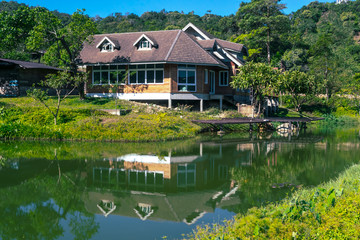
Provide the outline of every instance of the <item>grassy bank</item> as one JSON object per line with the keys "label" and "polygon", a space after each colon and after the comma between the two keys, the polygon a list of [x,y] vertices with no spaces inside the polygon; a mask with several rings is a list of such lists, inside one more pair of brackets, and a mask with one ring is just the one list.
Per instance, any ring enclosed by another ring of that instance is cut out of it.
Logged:
{"label": "grassy bank", "polygon": [[[11,139],[23,139],[84,140],[107,141],[161,141],[194,137],[200,128],[196,125],[192,124],[190,120],[186,118],[182,118],[181,113],[169,111],[143,104],[139,104],[126,101],[119,101],[117,108],[123,109],[128,114],[121,116],[114,116],[102,110],[105,109],[115,109],[115,103],[113,99],[87,99],[82,101],[75,97],[71,97],[65,101],[61,107],[57,125],[53,124],[54,119],[47,109],[43,107],[39,103],[32,99],[27,97],[21,97],[17,98],[6,98],[0,99],[0,138]],[[52,105],[55,101],[55,99],[49,99],[47,104]]]}
{"label": "grassy bank", "polygon": [[[221,111],[214,107],[203,112],[189,111],[189,106],[180,106],[172,110],[158,106],[118,100],[116,106],[113,98],[90,98],[80,101],[76,95],[66,99],[62,104],[56,125],[54,125],[54,119],[50,112],[38,102],[29,97],[5,98],[0,98],[0,139],[40,139],[63,140],[110,141],[160,141],[180,139],[195,137],[200,132],[215,127],[206,125],[198,126],[190,121],[196,119],[208,119],[241,117],[235,110]],[[326,104],[320,99],[316,99],[309,105],[304,106],[305,115],[325,117],[325,121],[320,121],[319,126],[341,126],[350,123],[359,124],[359,118],[356,111],[356,107],[347,103],[347,107],[343,107],[337,103]],[[225,125],[222,130],[229,131],[248,131],[248,125]],[[283,107],[277,116],[300,116],[296,112]],[[119,108],[124,115],[114,116],[103,110]],[[46,101],[49,106],[56,106],[56,98],[51,98]],[[287,106],[285,100],[285,106],[291,109],[291,105]],[[339,102],[342,104],[344,100]]]}
{"label": "grassy bank", "polygon": [[298,190],[290,197],[276,204],[270,204],[264,207],[250,209],[246,214],[236,216],[234,220],[226,222],[224,226],[216,225],[199,228],[194,235],[189,238],[194,239],[358,239],[360,236],[360,195],[358,194],[360,189],[360,165],[354,165],[344,172],[335,180],[319,186],[315,188]]}

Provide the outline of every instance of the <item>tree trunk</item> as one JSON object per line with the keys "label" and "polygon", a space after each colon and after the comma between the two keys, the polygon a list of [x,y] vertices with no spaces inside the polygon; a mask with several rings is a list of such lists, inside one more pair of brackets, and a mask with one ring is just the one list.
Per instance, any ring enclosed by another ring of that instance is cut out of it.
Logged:
{"label": "tree trunk", "polygon": [[270,46],[270,30],[268,27],[267,34],[267,44],[266,42],[267,48],[267,59],[269,65],[271,63],[271,59]]}
{"label": "tree trunk", "polygon": [[[270,28],[268,24],[267,27],[267,45],[266,43],[267,47],[267,59],[269,65],[271,62],[270,46]],[[270,3],[267,7],[267,16],[269,20],[270,17]]]}
{"label": "tree trunk", "polygon": [[79,95],[80,100],[84,100],[85,98],[85,93],[84,89],[85,87],[85,83],[83,82],[81,82],[78,87]]}

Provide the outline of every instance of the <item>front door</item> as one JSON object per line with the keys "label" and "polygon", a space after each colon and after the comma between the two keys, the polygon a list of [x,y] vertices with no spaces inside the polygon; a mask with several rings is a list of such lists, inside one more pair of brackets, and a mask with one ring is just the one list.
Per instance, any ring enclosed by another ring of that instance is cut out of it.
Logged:
{"label": "front door", "polygon": [[215,73],[214,71],[210,71],[210,92],[208,93],[212,94],[215,94]]}

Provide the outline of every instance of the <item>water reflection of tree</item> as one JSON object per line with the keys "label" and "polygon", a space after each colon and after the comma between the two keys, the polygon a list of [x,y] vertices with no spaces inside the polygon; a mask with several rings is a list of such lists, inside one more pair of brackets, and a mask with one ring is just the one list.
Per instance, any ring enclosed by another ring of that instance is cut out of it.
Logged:
{"label": "water reflection of tree", "polygon": [[98,224],[95,222],[94,215],[87,213],[81,198],[82,190],[85,185],[81,180],[80,175],[81,165],[79,160],[78,165],[73,172],[62,172],[59,176],[58,171],[58,167],[62,168],[61,164],[56,159],[50,163],[48,168],[43,174],[28,180],[16,186],[0,189],[0,238],[5,239],[55,239],[63,235],[64,231],[64,226],[62,226],[62,220],[68,219],[68,226],[75,239],[88,239],[98,231]]}
{"label": "water reflection of tree", "polygon": [[230,170],[232,178],[239,184],[239,189],[238,194],[242,204],[237,206],[233,206],[231,210],[238,212],[245,212],[249,207],[262,205],[269,201],[277,201],[282,199],[293,190],[303,186],[317,185],[330,179],[335,177],[342,171],[355,162],[360,151],[356,146],[346,150],[336,145],[340,143],[331,138],[318,143],[298,144],[277,143],[275,149],[265,155],[266,144],[262,144],[258,153],[253,155],[252,163],[252,167],[243,167],[233,168]]}

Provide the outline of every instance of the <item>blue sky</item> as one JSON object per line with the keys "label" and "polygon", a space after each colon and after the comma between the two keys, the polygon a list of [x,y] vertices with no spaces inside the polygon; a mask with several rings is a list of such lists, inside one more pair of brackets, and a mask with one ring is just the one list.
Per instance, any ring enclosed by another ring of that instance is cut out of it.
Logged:
{"label": "blue sky", "polygon": [[[163,9],[170,11],[177,11],[187,13],[192,11],[201,16],[205,14],[207,10],[211,10],[213,14],[222,15],[226,15],[235,14],[239,7],[241,0],[208,0],[204,1],[200,0],[104,0],[106,1],[98,0],[22,0],[17,1],[32,6],[42,6],[52,10],[57,10],[61,12],[70,13],[70,14],[79,9],[85,8],[87,14],[93,17],[97,15],[105,17],[115,12],[127,13],[133,13],[140,15],[147,11],[159,11]],[[308,4],[314,0],[284,0],[282,2],[288,5],[284,13],[288,13],[295,11],[303,6]],[[320,0],[320,2],[335,2],[335,0]]]}

